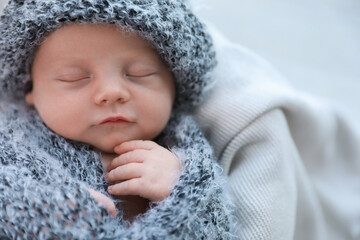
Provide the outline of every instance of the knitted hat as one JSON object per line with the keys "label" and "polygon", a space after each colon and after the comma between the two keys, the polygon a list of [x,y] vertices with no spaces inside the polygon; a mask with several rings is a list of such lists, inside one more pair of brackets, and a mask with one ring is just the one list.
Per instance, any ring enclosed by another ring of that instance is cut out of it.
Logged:
{"label": "knitted hat", "polygon": [[78,23],[107,23],[129,28],[137,32],[154,46],[160,56],[168,65],[175,77],[176,93],[175,107],[188,108],[197,104],[203,96],[204,90],[210,83],[209,71],[216,65],[215,55],[211,39],[204,26],[185,4],[186,0],[11,0],[4,10],[0,20],[0,96],[16,99],[24,99],[26,82],[31,82],[30,68],[35,51],[46,35],[65,24]]}

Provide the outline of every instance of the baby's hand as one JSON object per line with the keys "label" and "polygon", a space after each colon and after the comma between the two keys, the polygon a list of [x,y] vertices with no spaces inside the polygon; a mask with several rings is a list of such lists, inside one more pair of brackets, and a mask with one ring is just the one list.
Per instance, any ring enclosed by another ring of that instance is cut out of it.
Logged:
{"label": "baby's hand", "polygon": [[116,217],[117,213],[115,205],[112,200],[103,194],[90,188],[88,190],[97,203],[98,203],[105,209],[106,209],[111,216]]}
{"label": "baby's hand", "polygon": [[152,141],[132,140],[134,141],[125,142],[114,148],[114,150],[119,156],[112,160],[108,168],[106,179],[109,183],[114,183],[108,188],[108,192],[113,195],[137,195],[152,201],[159,201],[164,199],[169,196],[173,186],[177,183],[180,173],[181,167],[179,159],[174,154],[168,150]]}

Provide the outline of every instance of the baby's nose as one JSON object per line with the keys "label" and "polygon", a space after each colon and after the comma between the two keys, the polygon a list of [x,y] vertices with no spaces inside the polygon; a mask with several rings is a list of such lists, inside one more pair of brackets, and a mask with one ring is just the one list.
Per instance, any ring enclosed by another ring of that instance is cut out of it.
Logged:
{"label": "baby's nose", "polygon": [[111,77],[103,81],[99,81],[99,83],[95,92],[94,100],[96,104],[107,104],[117,102],[121,103],[126,102],[130,99],[130,93],[128,84],[126,83],[126,79],[119,77]]}

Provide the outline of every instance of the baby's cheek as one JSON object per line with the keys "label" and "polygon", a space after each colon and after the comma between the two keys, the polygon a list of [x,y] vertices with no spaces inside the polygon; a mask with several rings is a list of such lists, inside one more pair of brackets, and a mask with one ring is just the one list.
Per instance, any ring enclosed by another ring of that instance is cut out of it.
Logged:
{"label": "baby's cheek", "polygon": [[81,124],[78,119],[75,118],[75,117],[68,114],[63,114],[67,112],[62,111],[50,110],[49,110],[43,115],[42,119],[47,126],[53,131],[59,135],[66,138],[74,140],[80,140],[76,138],[79,131],[81,128]]}

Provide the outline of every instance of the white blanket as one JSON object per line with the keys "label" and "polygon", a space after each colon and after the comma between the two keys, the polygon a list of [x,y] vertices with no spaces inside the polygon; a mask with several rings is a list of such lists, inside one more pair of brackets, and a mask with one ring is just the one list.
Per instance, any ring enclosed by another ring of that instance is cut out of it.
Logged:
{"label": "white blanket", "polygon": [[214,73],[217,82],[204,104],[197,110],[197,116],[205,133],[212,143],[224,169],[224,173],[228,175],[229,187],[237,204],[237,213],[240,220],[240,239],[360,239],[360,126],[345,119],[340,112],[328,104],[303,93],[293,90],[269,64],[243,47],[229,43],[217,31],[213,30],[219,60],[219,64]]}

